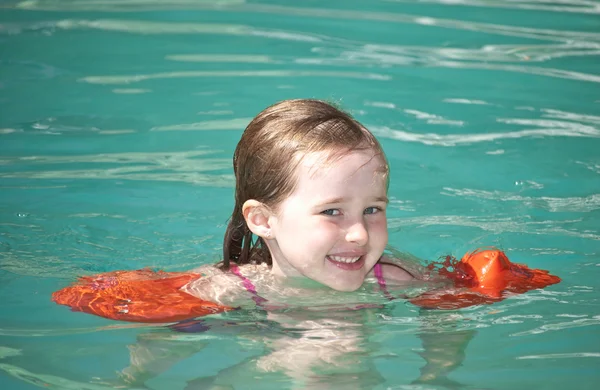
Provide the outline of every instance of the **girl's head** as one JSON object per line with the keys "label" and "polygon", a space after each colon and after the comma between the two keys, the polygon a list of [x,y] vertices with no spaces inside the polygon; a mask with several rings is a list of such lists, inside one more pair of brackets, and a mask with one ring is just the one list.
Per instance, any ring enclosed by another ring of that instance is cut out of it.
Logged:
{"label": "girl's head", "polygon": [[[269,224],[269,217],[281,217],[281,205],[295,193],[304,172],[307,180],[336,180],[336,169],[354,167],[346,176],[353,177],[352,172],[359,172],[368,166],[372,177],[375,173],[383,181],[386,193],[388,167],[384,153],[379,143],[368,130],[349,115],[327,103],[316,100],[286,100],[269,107],[257,115],[246,128],[234,153],[233,162],[236,181],[234,210],[225,235],[223,268],[228,268],[231,260],[238,264],[253,263],[264,263],[274,266],[272,255],[279,250],[274,227]],[[253,232],[259,237],[253,243],[252,236]],[[353,155],[358,158],[347,160]],[[326,177],[332,175],[333,179]]]}

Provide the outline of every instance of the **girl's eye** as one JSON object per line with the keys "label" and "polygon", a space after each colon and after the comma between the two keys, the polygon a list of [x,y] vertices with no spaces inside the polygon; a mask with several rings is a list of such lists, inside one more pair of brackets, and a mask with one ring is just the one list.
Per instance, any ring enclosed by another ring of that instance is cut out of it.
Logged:
{"label": "girl's eye", "polygon": [[364,214],[374,214],[379,212],[382,211],[381,208],[377,207],[369,207],[364,210]]}
{"label": "girl's eye", "polygon": [[321,214],[331,216],[336,216],[341,214],[340,210],[336,209],[329,209],[322,211]]}

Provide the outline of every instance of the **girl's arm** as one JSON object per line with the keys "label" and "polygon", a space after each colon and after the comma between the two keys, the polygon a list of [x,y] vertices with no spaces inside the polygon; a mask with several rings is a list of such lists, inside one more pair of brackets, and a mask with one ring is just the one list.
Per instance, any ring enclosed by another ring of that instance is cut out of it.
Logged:
{"label": "girl's arm", "polygon": [[420,316],[422,330],[418,335],[422,342],[423,350],[419,353],[426,363],[421,369],[421,376],[412,383],[436,385],[451,389],[464,387],[465,385],[454,381],[447,376],[461,366],[466,356],[465,351],[469,343],[476,334],[476,330],[470,329],[451,331],[452,325],[459,321],[455,312],[446,312],[438,310],[420,310]]}
{"label": "girl's arm", "polygon": [[[418,335],[422,342],[423,350],[419,353],[426,363],[421,369],[421,376],[412,383],[419,384],[430,384],[444,386],[450,388],[459,388],[463,386],[446,377],[461,365],[465,358],[465,349],[476,333],[474,330],[448,331],[457,322],[456,313],[438,310],[429,310],[421,309],[419,317],[423,328]],[[387,284],[401,284],[409,281],[426,279],[427,272],[419,263],[417,259],[410,255],[395,253],[395,255],[400,255],[393,259],[383,256],[380,261],[382,268],[382,276]]]}

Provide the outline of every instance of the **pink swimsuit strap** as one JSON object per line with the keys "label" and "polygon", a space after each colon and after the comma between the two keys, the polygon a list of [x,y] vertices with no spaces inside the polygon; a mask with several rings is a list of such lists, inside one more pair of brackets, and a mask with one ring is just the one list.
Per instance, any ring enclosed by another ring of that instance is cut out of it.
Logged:
{"label": "pink swimsuit strap", "polygon": [[378,283],[382,289],[386,289],[386,283],[384,278],[383,277],[382,264],[378,262],[373,268],[375,277],[376,277]]}
{"label": "pink swimsuit strap", "polygon": [[385,279],[383,276],[383,270],[382,263],[379,262],[374,266],[373,271],[378,283],[386,298],[390,300],[394,299],[387,289],[387,287]]}
{"label": "pink swimsuit strap", "polygon": [[268,300],[258,295],[258,294],[254,285],[248,278],[241,274],[238,266],[233,263],[230,267],[230,271],[241,279],[243,287],[250,293],[252,294],[252,298],[258,306],[263,306],[261,305]]}

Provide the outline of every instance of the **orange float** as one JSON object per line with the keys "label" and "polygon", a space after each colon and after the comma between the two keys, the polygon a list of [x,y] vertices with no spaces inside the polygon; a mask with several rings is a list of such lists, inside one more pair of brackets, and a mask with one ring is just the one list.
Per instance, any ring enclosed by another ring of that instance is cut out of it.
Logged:
{"label": "orange float", "polygon": [[[59,304],[68,306],[74,311],[80,311],[111,319],[134,322],[161,323],[176,322],[197,317],[229,311],[236,309],[200,299],[180,290],[184,285],[203,276],[195,273],[166,272],[143,269],[134,271],[115,271],[92,276],[81,277],[76,283],[53,293],[52,300]],[[430,309],[457,309],[480,304],[488,304],[500,301],[507,295],[518,294],[534,289],[542,288],[560,282],[560,278],[543,270],[531,269],[524,265],[511,263],[502,251],[495,249],[487,249],[468,253],[459,261],[449,256],[443,262],[430,264],[429,269],[452,281],[454,286],[450,289],[427,292],[410,300],[413,304]],[[250,284],[251,288],[246,287],[260,307],[266,300],[258,296],[251,282],[235,271],[242,278]]]}
{"label": "orange float", "polygon": [[74,311],[80,311],[110,319],[133,322],[160,323],[175,322],[196,317],[233,310],[233,308],[202,300],[180,290],[186,284],[193,280],[200,278],[201,274],[155,271],[148,269],[131,271],[117,271],[82,277],[74,284],[64,288],[52,294],[52,300],[59,304],[68,306]]}
{"label": "orange float", "polygon": [[453,281],[454,287],[450,291],[444,290],[427,292],[410,300],[414,305],[430,309],[457,309],[480,304],[489,304],[503,300],[507,296],[513,294],[520,294],[533,289],[543,288],[561,282],[560,278],[544,270],[529,268],[525,265],[510,262],[505,253],[497,249],[481,249],[473,252],[469,252],[459,261],[448,255],[444,262],[430,264],[428,268]]}

